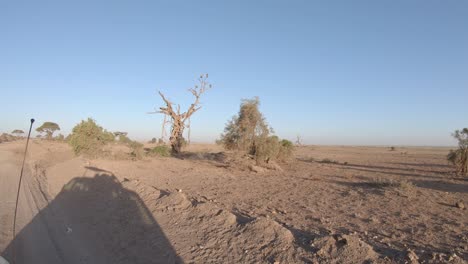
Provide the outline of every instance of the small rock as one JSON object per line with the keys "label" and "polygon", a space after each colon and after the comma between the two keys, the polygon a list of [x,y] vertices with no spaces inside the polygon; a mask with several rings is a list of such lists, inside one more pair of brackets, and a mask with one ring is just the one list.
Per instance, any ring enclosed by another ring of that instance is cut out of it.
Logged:
{"label": "small rock", "polygon": [[465,208],[465,206],[463,202],[461,201],[457,202],[456,202],[455,206],[458,208],[463,209]]}
{"label": "small rock", "polygon": [[265,171],[265,169],[259,166],[254,165],[250,165],[249,168],[252,171],[258,173],[264,173]]}
{"label": "small rock", "polygon": [[410,249],[409,249],[406,254],[406,259],[410,261],[409,263],[414,264],[420,263],[418,262],[419,258],[416,254],[415,252]]}
{"label": "small rock", "polygon": [[286,214],[287,212],[288,211],[284,210],[277,209],[276,211],[282,214]]}

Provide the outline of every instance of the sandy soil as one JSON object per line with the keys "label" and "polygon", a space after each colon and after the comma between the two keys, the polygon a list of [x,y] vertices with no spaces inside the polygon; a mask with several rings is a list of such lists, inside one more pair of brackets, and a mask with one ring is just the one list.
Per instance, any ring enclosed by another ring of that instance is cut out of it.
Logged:
{"label": "sandy soil", "polygon": [[0,225],[0,250],[3,256],[12,257],[13,243],[23,245],[16,248],[18,263],[419,263],[466,263],[468,248],[467,210],[456,207],[468,202],[468,180],[454,176],[445,159],[447,148],[397,148],[393,151],[383,147],[339,147],[311,146],[298,148],[292,163],[281,165],[282,170],[270,170],[260,173],[252,172],[245,157],[225,153],[216,145],[191,145],[182,159],[155,157],[138,161],[122,160],[89,160],[79,157],[74,157],[66,144],[33,140],[28,159],[28,179],[21,198],[20,207],[29,209],[20,216],[18,237],[12,241],[10,228],[14,183],[18,176],[20,155],[24,141],[0,143]]}

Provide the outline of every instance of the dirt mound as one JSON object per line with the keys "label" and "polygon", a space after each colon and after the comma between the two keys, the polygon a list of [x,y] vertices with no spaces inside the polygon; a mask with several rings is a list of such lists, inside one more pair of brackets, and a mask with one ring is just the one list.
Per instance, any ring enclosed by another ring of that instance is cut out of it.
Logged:
{"label": "dirt mound", "polygon": [[167,233],[168,237],[180,242],[174,247],[184,249],[180,256],[189,262],[203,262],[209,259],[216,263],[296,263],[301,262],[297,255],[298,250],[295,246],[293,233],[275,221],[264,217],[248,219],[238,217],[230,211],[219,207],[216,203],[208,201],[200,201],[188,196],[181,190],[158,190],[153,187],[145,185],[136,180],[127,180],[122,183],[125,187],[138,193],[146,203],[155,218]]}
{"label": "dirt mound", "polygon": [[378,259],[379,255],[374,251],[372,247],[359,239],[359,237],[352,235],[334,235],[320,238],[312,242],[311,246],[317,249],[316,256],[318,262],[335,263],[341,263],[345,264],[374,262]]}
{"label": "dirt mound", "polygon": [[188,209],[193,206],[192,205],[192,204],[185,194],[177,192],[174,192],[167,195],[165,195],[156,201],[156,208],[175,211],[180,210]]}
{"label": "dirt mound", "polygon": [[[271,263],[279,262],[280,263],[296,263],[300,262],[296,253],[299,249],[295,248],[293,235],[289,230],[273,220],[261,217],[248,223],[240,230],[241,234],[233,240],[235,241],[234,245],[242,245],[246,259],[241,259],[241,262],[258,263],[267,261]],[[252,254],[245,254],[250,252]]]}

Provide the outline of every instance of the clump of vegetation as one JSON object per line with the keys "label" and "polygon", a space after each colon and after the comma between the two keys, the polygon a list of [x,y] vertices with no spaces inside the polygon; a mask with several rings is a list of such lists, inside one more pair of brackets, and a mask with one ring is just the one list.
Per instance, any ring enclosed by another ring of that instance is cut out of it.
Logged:
{"label": "clump of vegetation", "polygon": [[114,134],[104,129],[95,122],[95,120],[88,118],[86,121],[82,120],[79,124],[74,127],[71,134],[69,135],[69,139],[68,141],[76,155],[84,155],[92,157],[96,157],[102,154],[104,146],[109,143],[115,140]]}
{"label": "clump of vegetation", "polygon": [[393,146],[391,146],[389,150],[391,151],[395,151],[397,149]]}
{"label": "clump of vegetation", "polygon": [[325,158],[320,161],[319,162],[319,163],[330,164],[336,164],[340,163],[338,161],[327,158]]}
{"label": "clump of vegetation", "polygon": [[447,156],[448,161],[454,165],[456,170],[457,175],[466,176],[468,175],[468,128],[464,128],[461,130],[457,130],[453,133],[453,137],[458,140],[458,150],[451,150]]}
{"label": "clump of vegetation", "polygon": [[16,129],[11,132],[11,133],[16,136],[19,137],[23,134],[24,134],[24,131],[22,130]]}
{"label": "clump of vegetation", "polygon": [[293,156],[294,146],[292,142],[286,139],[282,139],[279,143],[280,145],[279,154],[278,152],[277,158],[280,160],[286,161],[291,159]]}
{"label": "clump of vegetation", "polygon": [[156,156],[169,157],[171,154],[171,150],[168,146],[164,145],[160,145],[153,148],[152,148],[148,151],[148,155],[151,156]]}
{"label": "clump of vegetation", "polygon": [[128,146],[132,151],[130,154],[131,157],[136,159],[140,159],[142,158],[144,153],[143,150],[143,146],[144,145],[139,142],[132,140],[127,136],[128,134],[127,132],[123,132],[117,131],[113,133],[116,138],[118,138],[117,142],[124,145]]}
{"label": "clump of vegetation", "polygon": [[258,165],[260,165],[274,161],[288,161],[292,156],[294,146],[292,142],[288,140],[280,140],[277,136],[273,135],[273,131],[268,125],[263,115],[259,110],[260,101],[257,97],[253,99],[246,99],[242,100],[238,115],[234,116],[227,124],[223,133],[217,143],[222,145],[229,150],[243,151],[253,155]]}
{"label": "clump of vegetation", "polygon": [[405,189],[407,190],[413,188],[414,186],[411,182],[404,180],[398,180],[383,178],[375,178],[371,180],[373,181],[368,182],[369,185],[376,188],[390,188]]}
{"label": "clump of vegetation", "polygon": [[0,143],[5,142],[13,141],[17,139],[15,136],[5,133],[2,133],[0,136]]}
{"label": "clump of vegetation", "polygon": [[54,132],[60,130],[60,129],[59,125],[53,122],[44,122],[41,126],[36,129],[37,132],[46,134],[46,139],[52,139],[53,135]]}
{"label": "clump of vegetation", "polygon": [[143,144],[139,142],[131,140],[127,145],[132,149],[132,152],[130,153],[131,157],[135,158],[136,159],[140,159],[143,157],[144,153],[143,148]]}
{"label": "clump of vegetation", "polygon": [[65,136],[62,134],[57,135],[54,139],[54,140],[61,141],[65,141]]}

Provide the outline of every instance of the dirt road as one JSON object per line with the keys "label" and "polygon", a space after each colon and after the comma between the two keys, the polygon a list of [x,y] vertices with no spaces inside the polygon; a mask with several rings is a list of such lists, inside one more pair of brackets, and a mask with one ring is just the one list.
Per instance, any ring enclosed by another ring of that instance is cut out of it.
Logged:
{"label": "dirt road", "polygon": [[19,145],[2,144],[0,151],[0,229],[0,252],[11,264],[16,263],[26,264],[31,263],[39,264],[70,263],[175,263],[177,258],[166,238],[137,195],[125,190],[113,176],[97,172],[94,177],[76,177],[68,183],[58,195],[53,197],[48,194],[47,181],[44,172],[30,161],[25,169],[22,188],[20,194],[16,233],[16,238],[12,241],[12,227],[17,185],[19,177],[21,159]]}
{"label": "dirt road", "polygon": [[[21,166],[21,156],[13,150],[2,148],[0,151],[0,166],[2,169],[0,172],[0,198],[1,202],[0,207],[1,235],[0,240],[0,249],[4,252],[4,256],[12,263],[61,263],[65,261],[63,253],[65,250],[65,233],[59,231],[64,226],[55,225],[54,221],[50,221],[50,216],[40,213],[41,209],[47,206],[47,202],[46,194],[41,192],[38,181],[33,180],[31,170],[29,166],[25,167],[22,187],[20,193],[16,228],[18,237],[12,242],[12,229],[16,194]],[[29,224],[35,219],[33,224]]]}

